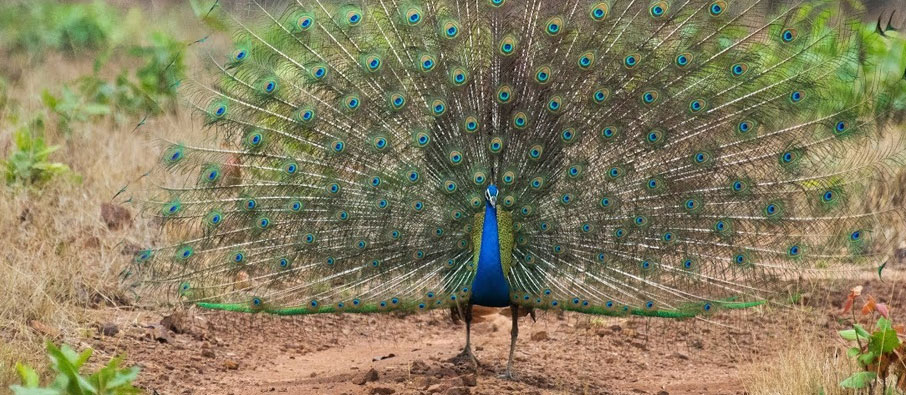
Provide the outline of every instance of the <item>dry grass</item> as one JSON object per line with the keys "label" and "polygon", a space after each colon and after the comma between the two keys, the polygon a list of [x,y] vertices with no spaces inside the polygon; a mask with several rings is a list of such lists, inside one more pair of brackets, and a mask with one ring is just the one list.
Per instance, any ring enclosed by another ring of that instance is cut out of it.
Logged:
{"label": "dry grass", "polygon": [[[0,392],[17,379],[14,373],[15,362],[22,361],[39,367],[46,365],[42,344],[48,339],[79,345],[82,337],[94,331],[89,315],[91,308],[118,305],[134,297],[120,284],[119,275],[124,266],[129,263],[135,247],[149,245],[155,234],[133,205],[124,205],[136,219],[120,229],[109,229],[101,216],[101,204],[113,201],[114,195],[127,184],[135,185],[135,180],[157,164],[159,150],[154,138],[197,130],[186,113],[150,118],[145,125],[133,132],[141,117],[123,124],[110,121],[76,124],[68,137],[56,129],[53,116],[47,117],[46,142],[61,147],[50,160],[67,164],[78,177],[59,177],[40,187],[10,189],[0,180]],[[44,61],[36,64],[20,57],[4,59],[10,105],[0,109],[0,158],[4,158],[13,146],[13,133],[22,122],[16,123],[14,113],[23,121],[45,111],[40,95],[44,88],[56,92],[62,84],[92,72],[93,58],[80,60],[56,54],[47,54]],[[126,66],[114,63],[109,68],[115,71]]]}
{"label": "dry grass", "polygon": [[[836,310],[827,311],[823,304],[819,309],[808,308],[782,311],[787,315],[787,331],[773,343],[764,345],[775,349],[767,350],[769,357],[754,360],[742,370],[741,380],[748,394],[817,394],[830,395],[855,393],[840,386],[840,382],[862,369],[857,362],[846,354],[847,349],[856,345],[837,336],[838,330],[851,328],[849,317],[838,316]],[[884,287],[877,283],[877,273],[864,272],[849,282],[823,282],[810,297],[842,303],[846,290],[854,284],[867,284],[873,280],[875,285],[867,295],[871,295],[890,304],[893,312],[890,318],[896,323],[903,321],[901,309],[906,298],[906,289],[895,284],[906,284],[906,271],[898,269],[884,271],[884,282],[892,286]],[[867,316],[859,316],[860,323],[869,328],[874,319]],[[890,377],[888,383],[893,388],[894,378]],[[855,310],[865,301],[860,299]],[[833,290],[844,291],[835,294]]]}
{"label": "dry grass", "polygon": [[803,320],[796,330],[790,333],[785,342],[778,342],[782,347],[775,356],[754,363],[748,368],[744,369],[742,380],[745,384],[747,392],[752,395],[799,394],[823,394],[827,395],[852,393],[840,387],[839,383],[858,369],[857,363],[846,356],[846,349],[841,341],[827,340],[815,326]]}
{"label": "dry grass", "polygon": [[[80,124],[68,140],[50,128],[46,137],[49,143],[63,146],[52,158],[67,164],[81,177],[81,183],[64,177],[55,180],[39,189],[15,189],[0,187],[0,234],[3,246],[0,256],[0,332],[0,388],[6,387],[14,361],[24,359],[31,362],[42,359],[40,337],[49,334],[71,338],[83,324],[81,308],[114,303],[127,295],[118,286],[117,277],[128,257],[123,254],[125,246],[136,244],[145,245],[148,233],[139,220],[121,230],[110,230],[101,218],[101,204],[110,200],[119,189],[153,166],[156,159],[150,146],[150,139],[142,133],[129,133],[134,125]],[[43,88],[66,80],[70,76],[57,73],[62,68],[68,73],[90,72],[90,65],[80,65],[55,59],[25,75],[12,92],[22,99],[23,113],[41,112],[39,99],[33,96]],[[12,131],[10,124],[0,124],[0,148],[9,147]],[[170,117],[145,125],[150,128],[173,128],[180,123],[178,118]]]}

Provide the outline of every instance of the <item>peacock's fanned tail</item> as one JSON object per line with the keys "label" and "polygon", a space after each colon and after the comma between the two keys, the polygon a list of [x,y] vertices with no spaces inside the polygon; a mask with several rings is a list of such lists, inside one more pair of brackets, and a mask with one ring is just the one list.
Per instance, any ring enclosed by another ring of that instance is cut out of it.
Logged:
{"label": "peacock's fanned tail", "polygon": [[474,273],[474,215],[484,211],[484,190],[491,182],[500,188],[498,208],[512,215],[513,252],[504,259],[513,302],[535,308],[560,308],[599,314],[689,317],[722,309],[755,306],[775,295],[785,280],[823,270],[835,271],[875,262],[889,237],[878,229],[899,217],[893,203],[867,204],[878,175],[897,167],[904,145],[881,119],[897,106],[890,89],[902,75],[887,77],[868,72],[867,37],[858,20],[859,7],[847,1],[690,0],[652,1],[381,0],[340,3],[323,0],[301,0],[278,14],[261,6],[257,23],[235,18],[234,52],[210,56],[215,82],[193,84],[191,97],[206,123],[204,144],[172,143],[162,153],[161,168],[178,175],[146,207],[163,222],[172,243],[139,251],[133,266],[147,283],[173,285],[185,299],[209,308],[282,314],[432,309],[467,302]]}

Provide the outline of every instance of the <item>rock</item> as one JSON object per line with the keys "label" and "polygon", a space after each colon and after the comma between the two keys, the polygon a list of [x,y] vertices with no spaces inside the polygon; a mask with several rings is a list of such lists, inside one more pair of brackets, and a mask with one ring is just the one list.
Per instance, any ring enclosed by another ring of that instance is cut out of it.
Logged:
{"label": "rock", "polygon": [[647,351],[647,343],[639,340],[633,340],[629,343],[633,346],[640,349],[640,350]]}
{"label": "rock", "polygon": [[657,395],[669,395],[669,392],[665,390],[662,390],[658,392]]}
{"label": "rock", "polygon": [[449,386],[443,383],[438,383],[430,386],[425,390],[430,394],[439,393],[445,392],[449,387]]}
{"label": "rock", "polygon": [[471,394],[471,390],[467,387],[452,387],[454,388],[450,388],[446,391],[446,395],[467,395]]}
{"label": "rock", "polygon": [[223,362],[224,369],[225,368],[229,370],[238,370],[239,366],[239,364],[235,361],[231,360],[227,360]]}
{"label": "rock", "polygon": [[682,360],[689,360],[689,356],[684,353],[680,352],[674,352],[672,355],[672,357]]}
{"label": "rock", "polygon": [[447,367],[442,367],[435,372],[434,376],[439,379],[445,377],[445,376],[452,377],[457,375],[456,371],[454,369]]}
{"label": "rock", "polygon": [[410,371],[413,373],[424,373],[430,370],[430,368],[426,363],[421,360],[414,360],[410,366]]}
{"label": "rock", "polygon": [[468,387],[473,387],[477,385],[477,379],[475,375],[465,375],[461,377],[462,384]]}
{"label": "rock", "polygon": [[31,320],[27,322],[31,328],[35,331],[44,336],[52,338],[56,338],[62,335],[60,331],[47,325],[40,321],[35,320]]}
{"label": "rock", "polygon": [[622,330],[622,326],[618,324],[617,324],[610,326],[610,330],[613,332],[621,332]]}
{"label": "rock", "polygon": [[388,395],[393,394],[396,392],[394,389],[386,387],[375,387],[371,389],[370,394],[375,395]]}
{"label": "rock", "polygon": [[602,337],[603,337],[608,335],[612,333],[608,330],[604,328],[598,328],[595,332],[597,336]]}
{"label": "rock", "polygon": [[174,313],[166,316],[161,319],[160,325],[169,330],[175,332],[173,333],[181,334],[190,332],[189,324],[187,319],[185,313],[179,312]]}
{"label": "rock", "polygon": [[531,340],[535,341],[539,341],[548,340],[549,338],[548,333],[545,331],[540,331],[533,333],[531,336]]}
{"label": "rock", "polygon": [[117,335],[120,331],[119,327],[114,323],[109,322],[102,325],[99,329],[100,333],[105,336],[113,336]]}
{"label": "rock", "polygon": [[373,382],[379,380],[379,375],[377,371],[373,368],[368,371],[352,380],[352,383],[358,385],[363,385],[368,382]]}
{"label": "rock", "polygon": [[159,325],[153,325],[149,328],[151,339],[152,339],[161,343],[172,343],[172,339],[170,335],[170,331],[167,329]]}
{"label": "rock", "polygon": [[31,211],[31,207],[26,206],[24,207],[23,207],[18,216],[19,221],[22,222],[30,221],[32,217]]}
{"label": "rock", "polygon": [[212,349],[208,348],[203,348],[201,352],[201,356],[208,358],[214,358],[216,357],[215,353]]}
{"label": "rock", "polygon": [[122,229],[130,225],[132,220],[132,215],[129,210],[122,206],[107,202],[101,204],[101,218],[110,230],[117,230]]}

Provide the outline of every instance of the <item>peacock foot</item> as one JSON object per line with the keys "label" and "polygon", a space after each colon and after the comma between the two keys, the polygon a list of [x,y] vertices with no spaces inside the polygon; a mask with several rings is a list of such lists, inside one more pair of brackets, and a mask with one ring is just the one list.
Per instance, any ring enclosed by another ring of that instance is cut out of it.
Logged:
{"label": "peacock foot", "polygon": [[471,347],[465,347],[459,354],[449,360],[454,363],[459,362],[463,362],[467,360],[473,363],[477,368],[482,366],[473,352],[472,353]]}

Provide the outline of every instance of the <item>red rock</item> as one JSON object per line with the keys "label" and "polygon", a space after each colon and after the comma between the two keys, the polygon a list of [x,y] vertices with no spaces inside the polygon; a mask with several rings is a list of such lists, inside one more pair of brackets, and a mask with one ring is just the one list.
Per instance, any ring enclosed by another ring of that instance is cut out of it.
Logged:
{"label": "red rock", "polygon": [[131,225],[132,215],[130,211],[124,207],[109,202],[101,203],[101,217],[109,230],[117,230],[122,229]]}
{"label": "red rock", "polygon": [[548,340],[549,338],[548,333],[545,331],[538,331],[540,332],[536,332],[531,335],[531,340],[535,341],[539,341]]}
{"label": "red rock", "polygon": [[352,380],[352,383],[358,385],[363,385],[368,382],[373,382],[379,380],[379,373],[373,368],[368,371]]}

